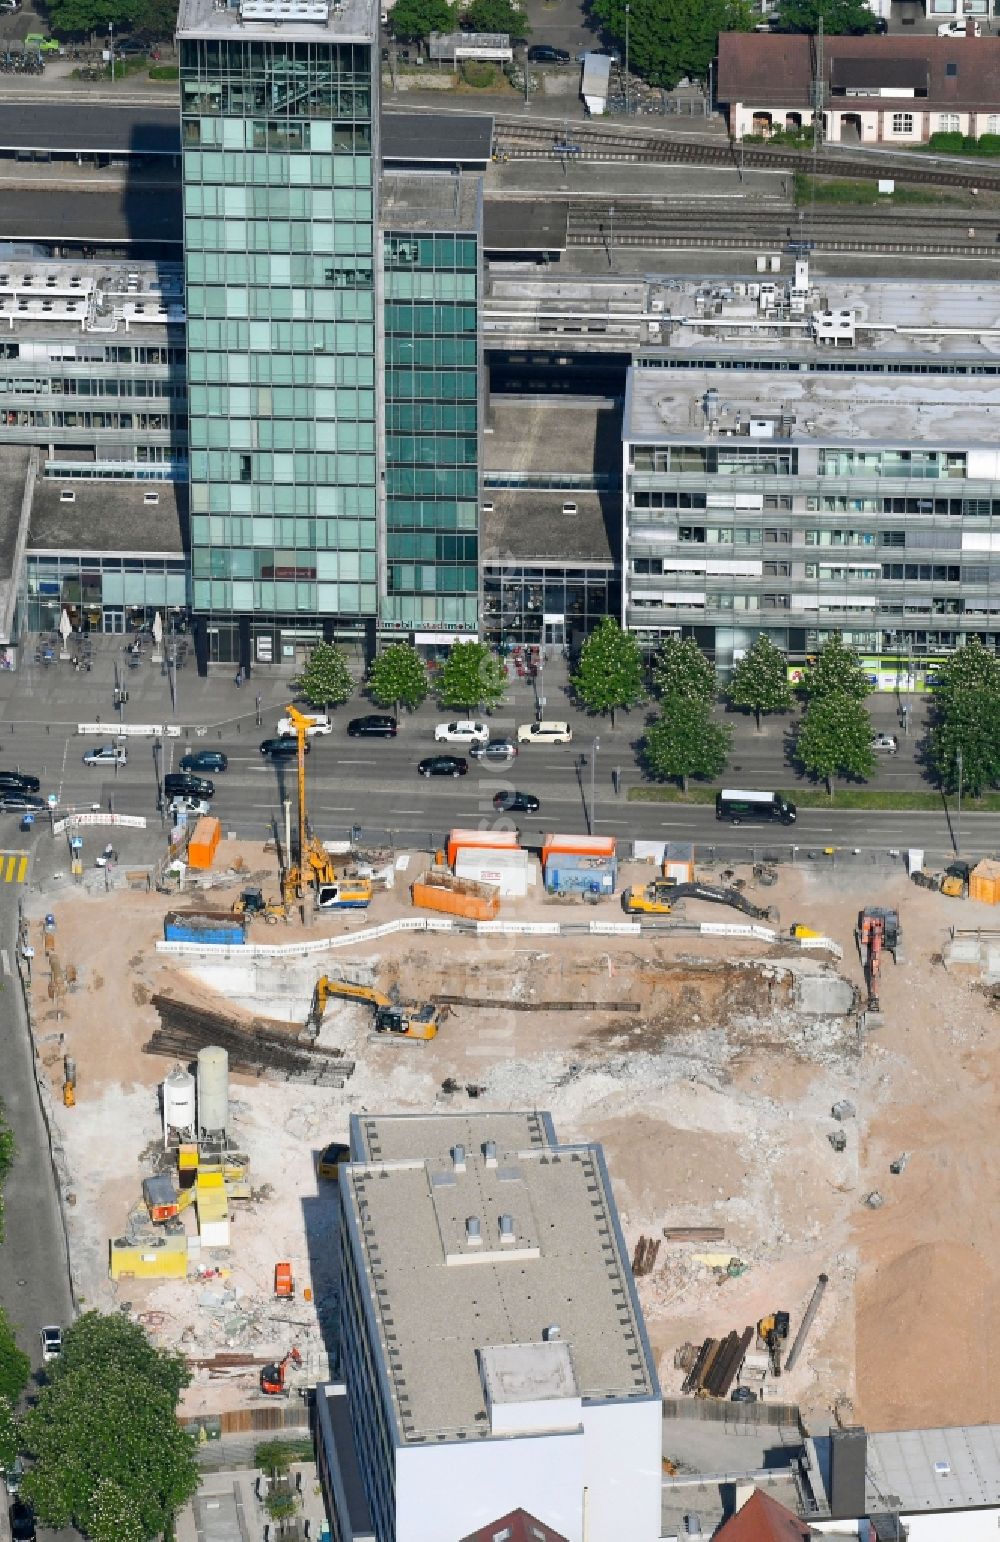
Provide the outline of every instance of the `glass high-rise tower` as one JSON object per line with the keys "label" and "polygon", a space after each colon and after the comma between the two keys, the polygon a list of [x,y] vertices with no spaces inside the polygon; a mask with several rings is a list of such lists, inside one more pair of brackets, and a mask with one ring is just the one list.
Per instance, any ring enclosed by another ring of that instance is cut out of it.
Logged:
{"label": "glass high-rise tower", "polygon": [[192,595],[201,658],[245,665],[294,659],[322,637],[355,638],[370,647],[379,606],[380,445],[383,437],[380,263],[376,248],[378,161],[377,64],[372,0],[241,0],[181,0],[179,19],[189,380]]}

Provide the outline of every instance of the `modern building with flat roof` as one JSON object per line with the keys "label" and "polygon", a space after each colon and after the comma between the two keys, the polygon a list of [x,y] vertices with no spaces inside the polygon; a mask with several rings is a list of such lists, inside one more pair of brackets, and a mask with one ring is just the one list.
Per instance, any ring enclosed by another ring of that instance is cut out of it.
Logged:
{"label": "modern building with flat roof", "polygon": [[[596,1144],[558,1145],[548,1114],[464,1114],[426,1118],[352,1117],[350,1164],[341,1167],[342,1352],[351,1437],[344,1470],[360,1473],[371,1531],[378,1542],[435,1542],[469,1535],[519,1505],[570,1542],[652,1542],[660,1536],[661,1409],[659,1388],[602,1151]],[[350,1484],[338,1477],[332,1418],[321,1464],[328,1473],[328,1502]],[[330,1519],[336,1542],[352,1538],[350,1517],[335,1512]]]}

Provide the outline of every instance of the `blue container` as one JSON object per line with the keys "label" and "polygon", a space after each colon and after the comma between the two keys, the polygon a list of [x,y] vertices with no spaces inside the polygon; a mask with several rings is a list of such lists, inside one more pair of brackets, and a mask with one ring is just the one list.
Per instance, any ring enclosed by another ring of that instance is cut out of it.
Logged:
{"label": "blue container", "polygon": [[615,891],[617,880],[617,861],[613,858],[602,858],[559,853],[552,856],[546,866],[544,877],[545,888],[548,893],[563,893],[612,895]]}
{"label": "blue container", "polygon": [[223,912],[190,914],[171,912],[164,917],[164,936],[167,941],[187,942],[212,946],[240,946],[246,944],[246,926],[242,917],[233,916]]}

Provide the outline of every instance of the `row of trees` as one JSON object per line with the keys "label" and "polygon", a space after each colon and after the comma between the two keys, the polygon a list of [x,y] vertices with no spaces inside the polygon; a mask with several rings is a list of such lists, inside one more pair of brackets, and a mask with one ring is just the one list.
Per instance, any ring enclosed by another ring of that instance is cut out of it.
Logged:
{"label": "row of trees", "polygon": [[457,0],[397,0],[390,13],[390,24],[395,37],[411,40],[426,40],[432,32],[450,33],[462,26],[472,31],[488,33],[506,33],[515,41],[526,40],[531,34],[531,28],[524,10],[515,0],[471,0],[467,3]]}
{"label": "row of trees", "polygon": [[177,19],[177,0],[47,0],[43,8],[51,30],[61,39],[83,39],[94,34],[107,39],[109,23],[116,33],[123,32],[142,35],[151,40],[162,41],[172,39]]}
{"label": "row of trees", "polygon": [[[461,642],[454,644],[437,677],[434,691],[441,706],[448,709],[491,710],[499,704],[506,690],[504,667],[484,642]],[[394,643],[383,649],[371,663],[365,683],[369,695],[376,704],[399,712],[401,708],[415,710],[428,698],[431,687],[427,666],[414,647],[406,643]],[[321,643],[313,650],[300,676],[294,682],[295,689],[308,703],[325,709],[346,702],[356,689],[345,652],[335,644]]]}

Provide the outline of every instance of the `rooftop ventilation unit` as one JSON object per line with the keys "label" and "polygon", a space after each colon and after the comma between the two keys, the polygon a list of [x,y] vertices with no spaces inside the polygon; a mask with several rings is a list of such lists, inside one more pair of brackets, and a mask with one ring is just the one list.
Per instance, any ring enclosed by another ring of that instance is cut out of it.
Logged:
{"label": "rooftop ventilation unit", "polygon": [[469,1245],[480,1245],[482,1241],[481,1228],[481,1223],[479,1217],[471,1216],[466,1219],[466,1239]]}
{"label": "rooftop ventilation unit", "polygon": [[240,0],[240,17],[245,21],[290,21],[307,22],[324,25],[328,22],[330,8],[328,0]]}
{"label": "rooftop ventilation unit", "polygon": [[466,1168],[466,1154],[465,1147],[460,1144],[456,1144],[452,1149],[452,1155],[454,1170],[457,1172],[465,1172]]}

